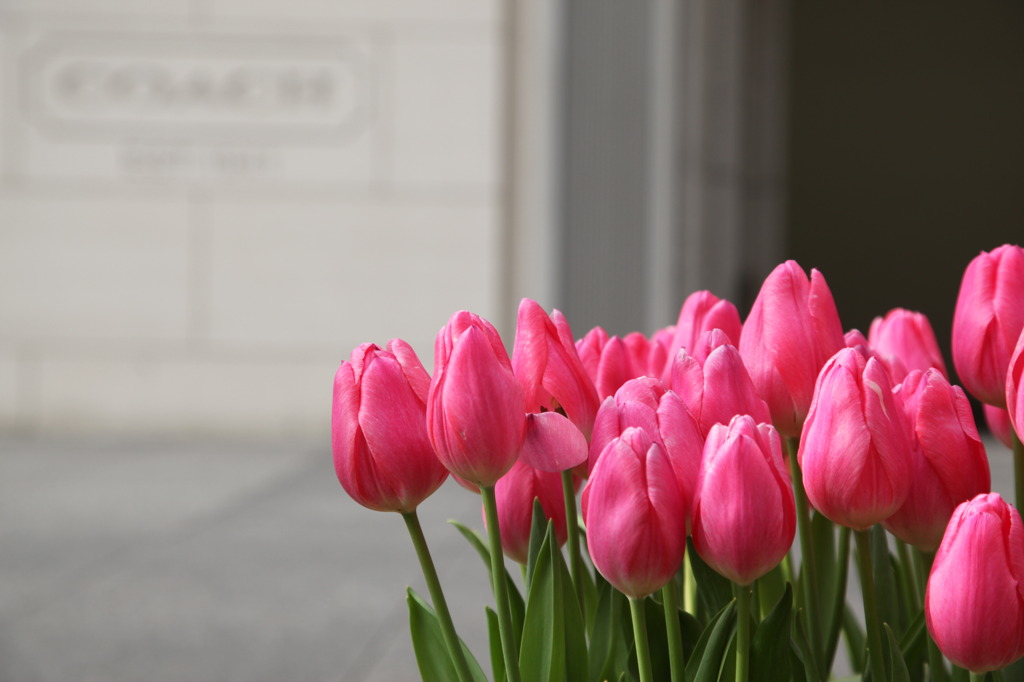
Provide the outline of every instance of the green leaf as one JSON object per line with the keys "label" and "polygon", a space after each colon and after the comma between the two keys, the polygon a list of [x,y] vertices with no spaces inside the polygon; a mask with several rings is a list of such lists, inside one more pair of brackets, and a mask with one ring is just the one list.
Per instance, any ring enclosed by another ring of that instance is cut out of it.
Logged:
{"label": "green leaf", "polygon": [[783,594],[787,589],[787,582],[784,576],[781,563],[768,573],[757,580],[755,594],[759,611],[759,613],[768,613],[779,601]]}
{"label": "green leaf", "polygon": [[880,524],[876,524],[868,531],[871,544],[872,565],[879,616],[883,623],[889,623],[896,632],[903,632],[904,622],[902,615],[902,604],[894,564],[895,560],[890,553],[885,530]]}
{"label": "green leaf", "polygon": [[925,618],[924,612],[920,611],[904,632],[899,643],[900,650],[913,679],[918,679],[923,676],[923,667],[927,660],[927,640]]}
{"label": "green leaf", "polygon": [[[564,611],[557,602],[558,596],[557,574],[553,569],[552,548],[546,537],[538,554],[529,591],[529,600],[526,605],[522,644],[520,650],[519,661],[523,679],[544,682],[560,679],[564,674],[565,667],[564,652]],[[549,522],[547,534],[553,534],[553,527]]]}
{"label": "green leaf", "polygon": [[548,521],[538,498],[535,497],[533,501],[531,529],[529,538],[528,557],[526,565],[525,582],[526,589],[529,590],[532,584],[533,575],[538,555],[543,545],[547,531]]}
{"label": "green leaf", "polygon": [[489,646],[492,671],[494,682],[505,682],[506,676],[506,672],[501,641],[498,617],[494,610],[489,607],[485,607],[488,631]]}
{"label": "green leaf", "polygon": [[766,618],[758,625],[751,642],[749,674],[749,682],[787,682],[791,679],[790,670],[790,641],[792,602],[792,591],[790,583],[786,583],[784,591],[775,606]]}
{"label": "green leaf", "polygon": [[671,676],[670,656],[668,646],[668,638],[663,605],[650,598],[643,601],[645,622],[648,635],[648,646],[654,680],[668,680]]}
{"label": "green leaf", "polygon": [[831,577],[831,586],[828,592],[828,600],[823,606],[825,617],[822,625],[825,629],[826,637],[824,642],[825,670],[831,669],[837,650],[844,616],[849,567],[850,536],[851,530],[845,527],[840,527],[836,546],[838,553],[835,564],[835,571]]}
{"label": "green leaf", "polygon": [[890,682],[910,682],[910,677],[908,669],[903,657],[899,644],[891,628],[887,623],[882,623],[887,636],[887,647],[889,674],[888,678]]}
{"label": "green leaf", "polygon": [[792,648],[801,664],[804,676],[807,680],[816,681],[820,679],[821,675],[817,660],[807,634],[803,610],[799,610],[793,620],[792,633]]}
{"label": "green leaf", "polygon": [[694,548],[692,538],[687,538],[687,550],[697,585],[698,600],[708,614],[719,613],[724,607],[732,601],[732,585],[730,581],[717,573],[704,562]]}
{"label": "green leaf", "polygon": [[572,580],[570,572],[558,547],[552,530],[551,540],[553,556],[555,557],[555,567],[560,575],[558,580],[564,617],[564,635],[566,664],[565,677],[566,682],[588,682],[588,657],[585,626],[582,612]]}
{"label": "green leaf", "polygon": [[[525,604],[521,592],[506,567],[504,571],[508,590],[509,604],[514,636],[517,647],[520,647],[525,613]],[[486,540],[477,532],[454,520],[449,520],[448,523],[455,527],[478,553],[488,571],[488,578],[490,581],[490,552]]]}
{"label": "green leaf", "polygon": [[848,656],[853,669],[859,673],[863,673],[866,666],[866,653],[865,649],[866,635],[849,606],[847,605],[844,611],[843,628],[847,645]]}
{"label": "green leaf", "polygon": [[686,671],[687,682],[716,682],[718,678],[724,656],[735,631],[736,614],[734,601],[729,601],[725,607],[714,616],[696,646],[692,658],[687,662]]}
{"label": "green leaf", "polygon": [[[456,670],[444,641],[440,625],[435,612],[413,589],[407,588],[407,595],[410,617],[410,630],[415,654],[421,677],[424,682],[448,682],[459,679]],[[472,675],[475,682],[486,682],[486,678],[481,668],[466,646],[459,640]]]}
{"label": "green leaf", "polygon": [[625,633],[623,627],[623,613],[628,620],[629,609],[627,598],[602,578],[597,584],[598,597],[588,657],[591,682],[600,682],[613,678],[616,673],[625,667],[628,656]]}

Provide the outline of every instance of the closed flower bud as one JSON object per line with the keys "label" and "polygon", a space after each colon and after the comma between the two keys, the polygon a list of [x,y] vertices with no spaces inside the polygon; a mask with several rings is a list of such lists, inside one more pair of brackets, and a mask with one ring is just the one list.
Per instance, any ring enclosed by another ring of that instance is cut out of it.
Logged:
{"label": "closed flower bud", "polygon": [[1022,332],[1010,361],[1006,379],[1006,398],[1008,418],[1011,426],[1019,438],[1024,439],[1024,332]]}
{"label": "closed flower bud", "polygon": [[782,454],[781,440],[776,430],[768,424],[757,424],[749,415],[735,416],[728,425],[716,423],[709,433],[700,467],[693,507],[693,539],[696,550],[708,565],[737,584],[748,585],[777,566],[792,545],[796,526],[794,497]]}
{"label": "closed flower bud", "polygon": [[704,334],[689,353],[686,349],[680,349],[673,363],[671,375],[671,387],[682,399],[693,416],[697,419],[702,434],[706,435],[715,423],[728,424],[735,415],[744,414],[750,415],[759,422],[769,422],[771,418],[767,405],[758,395],[738,351],[730,342],[724,332],[716,329]]}
{"label": "closed flower bud", "polygon": [[738,311],[734,304],[725,299],[721,299],[708,291],[699,291],[688,296],[681,309],[672,340],[668,351],[667,362],[661,375],[664,381],[668,382],[674,358],[680,349],[685,349],[691,355],[695,355],[696,347],[702,336],[713,329],[720,329],[728,338],[730,344],[739,345],[742,326]]}
{"label": "closed flower bud", "polygon": [[684,506],[669,461],[661,446],[640,429],[630,428],[608,445],[600,457],[583,492],[582,507],[587,530],[587,543],[593,564],[615,588],[632,598],[643,598],[662,588],[674,575],[681,565],[685,547]]}
{"label": "closed flower bud", "polygon": [[744,324],[739,349],[757,392],[768,405],[774,425],[783,436],[798,437],[812,399],[816,377],[827,360],[844,346],[843,332],[832,295],[824,278],[818,270],[813,270],[809,279],[800,266],[792,260],[779,265],[766,279]]}
{"label": "closed flower bud", "polygon": [[343,362],[335,375],[332,417],[332,446],[336,473],[341,484],[351,497],[368,508],[380,511],[410,512],[442,484],[449,473],[437,459],[428,437],[425,420],[426,399],[430,379],[410,346],[398,339],[389,342],[386,351],[373,344],[364,344],[353,350],[349,361]]}
{"label": "closed flower bud", "polygon": [[1024,530],[1019,513],[996,493],[982,494],[961,504],[954,512],[937,551],[928,581],[925,599],[926,624],[935,642],[944,655],[957,665],[977,673],[1001,669],[1024,655]]}
{"label": "closed flower bud", "polygon": [[526,564],[532,524],[533,504],[535,499],[539,500],[545,517],[552,521],[557,541],[560,545],[565,543],[567,535],[565,505],[561,473],[536,470],[520,460],[495,484],[495,493],[503,551],[506,556],[519,563]]}
{"label": "closed flower bud", "polygon": [[635,366],[629,349],[622,339],[616,336],[609,336],[602,327],[595,327],[582,339],[576,343],[576,348],[582,363],[595,386],[598,395],[601,400],[614,394],[623,383],[642,374]]}
{"label": "closed flower bud", "polygon": [[1006,407],[1006,378],[1010,357],[1024,326],[1024,249],[1015,245],[1003,245],[990,253],[984,252],[971,261],[964,273],[955,309],[952,332],[952,353],[955,368],[966,390],[982,402],[998,407]]}
{"label": "closed flower bud", "polygon": [[924,314],[896,307],[883,317],[876,317],[871,324],[868,336],[868,344],[893,370],[893,379],[898,382],[902,380],[910,371],[934,368],[948,378],[945,364],[930,322]]}
{"label": "closed flower bud", "polygon": [[525,437],[526,405],[522,387],[513,374],[510,361],[497,331],[491,324],[474,314],[463,311],[454,314],[438,334],[435,346],[435,367],[428,398],[426,414],[428,434],[439,459],[450,471],[468,482],[481,486],[491,486],[509,470],[518,457]]}
{"label": "closed flower bud", "polygon": [[798,455],[808,499],[815,508],[833,521],[857,530],[864,530],[892,515],[906,500],[911,484],[911,445],[903,411],[893,394],[887,370],[877,358],[866,359],[855,349],[847,348],[838,352],[823,368],[815,386],[814,396],[802,435]]}
{"label": "closed flower bud", "polygon": [[990,490],[990,475],[986,453],[977,431],[968,398],[959,386],[951,386],[939,370],[932,368],[924,372],[917,370],[911,372],[897,389],[911,428],[913,444],[913,483],[905,503],[882,524],[898,538],[925,551],[936,551],[954,509],[960,504]]}

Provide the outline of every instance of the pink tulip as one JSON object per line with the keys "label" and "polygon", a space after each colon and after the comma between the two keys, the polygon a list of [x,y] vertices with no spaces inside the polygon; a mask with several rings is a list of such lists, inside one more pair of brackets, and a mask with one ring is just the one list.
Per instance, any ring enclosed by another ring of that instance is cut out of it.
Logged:
{"label": "pink tulip", "polygon": [[[637,376],[644,375],[655,377],[660,377],[664,379],[666,368],[672,358],[671,349],[677,329],[671,326],[655,331],[645,346],[638,342],[634,351],[635,356],[639,358],[642,349],[646,349],[643,364],[644,370]],[[627,335],[627,344],[646,337],[637,332]]]}
{"label": "pink tulip", "polygon": [[977,431],[968,398],[960,387],[950,385],[939,369],[931,368],[924,372],[914,369],[896,390],[904,405],[904,410],[910,424],[914,445],[912,478],[914,482],[905,503],[882,524],[898,538],[925,551],[934,551],[938,546],[954,509],[960,504],[990,490],[990,475],[986,453]]}
{"label": "pink tulip", "polygon": [[952,351],[955,368],[965,388],[980,401],[998,407],[1006,407],[1006,376],[1011,354],[1024,326],[1024,249],[1015,245],[1003,245],[989,253],[983,252],[968,264],[963,277],[953,318]]}
{"label": "pink tulip", "polygon": [[1024,655],[1024,530],[1019,513],[996,493],[980,495],[959,505],[954,512],[937,551],[928,581],[925,599],[925,615],[928,629],[942,653],[954,663],[977,673],[1000,669]]}
{"label": "pink tulip", "polygon": [[559,311],[554,311],[550,317],[534,300],[523,298],[520,304],[512,361],[513,372],[523,385],[527,407],[533,412],[561,410],[576,425],[585,437],[589,438],[599,403],[597,392],[578,355],[568,323]]}
{"label": "pink tulip", "polygon": [[681,565],[685,546],[684,505],[669,462],[661,446],[640,429],[630,428],[610,443],[600,457],[584,490],[582,504],[590,556],[595,566],[615,588],[632,598],[642,598],[660,589],[672,578]]}
{"label": "pink tulip", "polygon": [[553,522],[556,538],[560,545],[564,544],[567,536],[565,504],[560,473],[536,470],[520,460],[495,484],[495,491],[503,553],[517,563],[526,564],[530,538],[534,498],[539,500],[545,516]]}
{"label": "pink tulip", "polygon": [[694,355],[696,346],[704,334],[714,329],[719,329],[726,335],[733,346],[739,344],[742,327],[738,311],[731,302],[717,297],[709,291],[699,291],[688,296],[681,309],[671,344],[668,349],[667,360],[660,375],[665,382],[669,381],[674,358],[680,349],[686,349],[690,355]]}
{"label": "pink tulip", "polygon": [[812,270],[810,280],[796,261],[788,261],[775,268],[765,281],[744,324],[739,349],[757,392],[768,405],[774,425],[783,436],[798,437],[811,402],[817,375],[827,360],[844,346],[843,331],[832,295],[824,278],[817,270]]}
{"label": "pink tulip", "polygon": [[526,431],[520,458],[523,462],[533,468],[547,472],[559,472],[572,469],[588,461],[588,445],[583,435],[577,427],[565,417],[556,412],[543,412],[526,414]]}
{"label": "pink tulip", "polygon": [[701,464],[693,506],[693,539],[696,550],[710,567],[739,585],[748,585],[774,568],[788,552],[793,542],[796,526],[795,503],[790,481],[783,458],[781,440],[776,430],[768,424],[757,424],[749,415],[735,416],[728,425],[715,424],[709,433]]}
{"label": "pink tulip", "polygon": [[1024,439],[1024,331],[1018,340],[1011,358],[1006,378],[1006,400],[1008,417],[1012,427],[1020,439]]}
{"label": "pink tulip", "polygon": [[688,524],[691,504],[704,443],[704,439],[698,424],[680,397],[672,391],[666,391],[662,382],[650,377],[642,377],[626,382],[614,396],[606,399],[599,410],[591,443],[588,469],[592,472],[602,453],[610,443],[632,427],[639,428],[663,448],[673,470],[684,504]]}
{"label": "pink tulip", "polygon": [[935,368],[948,378],[948,374],[932,327],[928,319],[924,314],[896,307],[883,317],[876,317],[871,324],[868,337],[869,346],[893,368],[893,358],[898,359],[903,372],[893,374],[894,381],[900,381],[911,371]]}
{"label": "pink tulip", "polygon": [[866,359],[855,349],[845,348],[826,363],[816,383],[813,399],[802,435],[798,455],[808,499],[815,508],[834,522],[859,530],[864,530],[892,515],[906,500],[911,485],[912,455],[908,429],[902,409],[892,392],[888,372],[877,358]]}
{"label": "pink tulip", "polygon": [[525,437],[526,405],[522,387],[513,374],[510,361],[497,330],[487,321],[472,313],[461,311],[454,314],[438,334],[435,344],[435,369],[428,396],[426,414],[428,434],[439,459],[452,473],[478,486],[491,486],[509,470],[517,459]]}
{"label": "pink tulip", "polygon": [[996,439],[1007,447],[1012,448],[1012,427],[1007,410],[986,404],[982,404],[983,415],[990,432]]}
{"label": "pink tulip", "polygon": [[716,329],[702,335],[701,340],[694,343],[690,353],[684,348],[679,350],[672,366],[671,377],[671,388],[680,396],[692,415],[697,419],[702,434],[706,435],[715,423],[728,424],[735,415],[748,414],[761,422],[770,422],[770,415],[767,405],[757,394],[737,349],[732,345],[724,332]]}
{"label": "pink tulip", "polygon": [[411,512],[444,482],[448,472],[437,459],[428,437],[425,420],[426,400],[430,379],[412,348],[403,341],[396,339],[389,342],[385,351],[373,344],[363,344],[353,351],[348,361],[342,363],[335,377],[332,416],[332,444],[335,468],[340,483],[352,498],[368,508],[380,511]]}
{"label": "pink tulip", "polygon": [[614,394],[624,382],[641,374],[634,366],[633,358],[626,344],[617,336],[609,336],[602,327],[595,327],[582,339],[576,343],[576,348],[583,365],[594,384],[600,400]]}

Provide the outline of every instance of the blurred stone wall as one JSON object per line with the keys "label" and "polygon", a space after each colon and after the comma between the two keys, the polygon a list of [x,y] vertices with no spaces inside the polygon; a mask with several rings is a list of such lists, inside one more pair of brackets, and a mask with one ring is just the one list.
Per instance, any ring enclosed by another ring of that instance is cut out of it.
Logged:
{"label": "blurred stone wall", "polygon": [[268,435],[327,434],[333,372],[356,344],[401,336],[417,347],[430,370],[434,335],[453,310],[465,307],[490,318],[501,314],[501,60],[503,35],[499,0],[0,0],[0,430],[29,433],[196,433]]}

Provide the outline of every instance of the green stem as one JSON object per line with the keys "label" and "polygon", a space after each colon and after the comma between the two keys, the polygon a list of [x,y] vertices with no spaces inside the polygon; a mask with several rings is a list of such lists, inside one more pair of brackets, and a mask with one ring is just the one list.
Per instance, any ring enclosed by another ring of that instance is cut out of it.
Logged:
{"label": "green stem", "polygon": [[822,661],[820,610],[818,603],[819,590],[809,507],[798,459],[799,438],[786,437],[786,442],[796,509],[801,555],[800,585],[804,597],[803,601],[808,621],[808,636],[817,661]]}
{"label": "green stem", "polygon": [[842,625],[848,578],[850,536],[851,530],[845,526],[839,526],[838,545],[838,556],[836,565],[835,580],[832,593],[833,599],[830,612],[832,620],[829,624],[825,646],[825,659],[823,663],[826,670],[831,670]]}
{"label": "green stem", "polygon": [[1019,436],[1011,428],[1011,436],[1013,447],[1014,470],[1015,482],[1015,496],[1017,509],[1024,509],[1024,477],[1024,444]]}
{"label": "green stem", "polygon": [[734,584],[734,592],[737,602],[736,656],[735,677],[736,682],[747,682],[749,675],[750,625],[750,586],[743,586]]}
{"label": "green stem", "polygon": [[909,618],[914,618],[922,608],[922,599],[917,587],[916,572],[910,558],[906,543],[896,538],[895,544],[902,569],[900,575],[905,608]]}
{"label": "green stem", "polygon": [[520,674],[513,630],[506,577],[494,485],[480,487],[484,505],[491,559],[492,584],[496,602],[500,637],[506,670],[506,681],[511,682],[520,682]]}
{"label": "green stem", "polygon": [[[947,682],[947,672],[942,654],[926,627],[925,633],[928,649],[928,663],[932,682]],[[934,558],[935,553],[915,550],[915,567],[917,571],[918,581],[924,593]]]}
{"label": "green stem", "polygon": [[634,632],[634,637],[640,678],[640,682],[654,682],[644,611],[644,598],[629,598]]}
{"label": "green stem", "polygon": [[674,576],[662,590],[662,596],[667,634],[672,682],[685,682],[685,664],[683,651],[682,636],[679,618],[678,591],[676,585],[676,579]]}
{"label": "green stem", "polygon": [[586,622],[586,610],[583,575],[582,576],[583,566],[580,548],[579,528],[577,518],[577,509],[574,483],[572,470],[561,471],[563,494],[565,504],[567,537],[571,574],[583,621]]}
{"label": "green stem", "polygon": [[864,605],[865,621],[868,637],[868,651],[871,663],[872,679],[876,682],[887,682],[887,672],[884,662],[881,633],[882,629],[878,613],[873,575],[869,534],[869,530],[855,531],[855,534]]}
{"label": "green stem", "polygon": [[472,682],[472,676],[460,641],[455,629],[439,580],[416,510],[402,513],[422,569],[440,626],[445,643],[459,679],[463,682]]}
{"label": "green stem", "polygon": [[683,610],[692,615],[696,616],[697,612],[697,589],[695,577],[690,559],[689,549],[684,555],[683,566]]}
{"label": "green stem", "polygon": [[970,674],[970,682],[985,682],[988,673],[977,673],[972,671]]}

